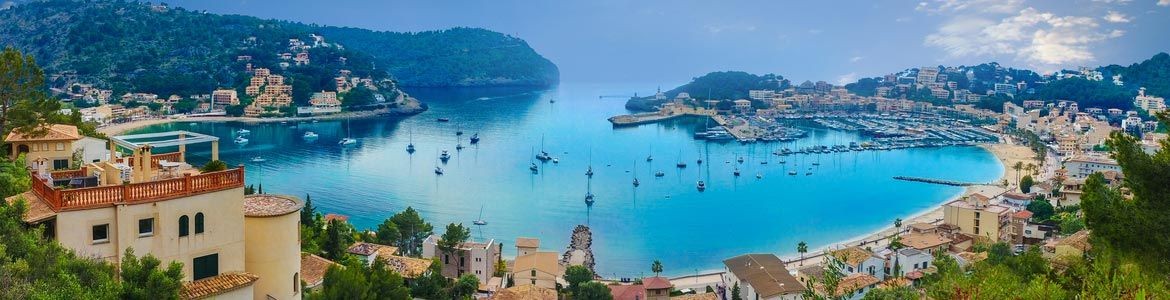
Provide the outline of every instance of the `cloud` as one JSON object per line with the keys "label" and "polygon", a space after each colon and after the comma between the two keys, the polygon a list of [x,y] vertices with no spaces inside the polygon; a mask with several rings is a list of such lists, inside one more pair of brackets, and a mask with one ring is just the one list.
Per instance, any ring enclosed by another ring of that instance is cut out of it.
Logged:
{"label": "cloud", "polygon": [[1108,4],[1115,3],[1124,4],[1129,2],[1133,0],[1092,0],[1093,2],[1104,3]]}
{"label": "cloud", "polygon": [[1029,7],[995,21],[994,18],[985,15],[959,15],[946,22],[935,32],[925,37],[924,45],[942,48],[948,57],[1011,55],[1017,59],[1036,67],[1085,62],[1095,59],[1092,49],[1094,44],[1124,35],[1125,31],[1102,29],[1096,18],[1075,16],[1061,16]]}
{"label": "cloud", "polygon": [[839,85],[843,85],[856,82],[859,77],[857,76],[859,76],[857,72],[851,72],[846,74],[840,75],[837,79],[837,84]]}
{"label": "cloud", "polygon": [[[908,17],[898,17],[900,18],[896,18],[894,21],[899,23],[908,22],[912,20],[912,18]],[[1166,0],[1169,1],[1170,1],[1170,0]]]}
{"label": "cloud", "polygon": [[820,29],[810,29],[807,31],[809,34],[816,35],[820,34],[824,31]]}
{"label": "cloud", "polygon": [[12,1],[2,1],[4,2],[0,2],[0,10],[5,10],[10,8],[14,6],[16,4]]}
{"label": "cloud", "polygon": [[717,34],[721,33],[725,31],[754,31],[758,28],[754,25],[743,23],[737,23],[735,24],[721,24],[717,25],[711,24],[705,26],[705,28],[708,32],[713,34]]}
{"label": "cloud", "polygon": [[861,56],[855,56],[851,58],[850,57],[850,62],[855,63],[860,61],[865,58]]}
{"label": "cloud", "polygon": [[[1115,11],[1109,11],[1103,19],[1111,23],[1127,23],[1131,21],[1125,14]],[[1170,1],[1170,0],[1166,0],[1166,1]]]}
{"label": "cloud", "polygon": [[945,13],[966,12],[989,13],[1009,13],[1019,10],[1022,0],[934,0],[929,2],[925,1],[917,3],[916,10],[931,13]]}
{"label": "cloud", "polygon": [[1170,0],[1158,0],[1158,1],[1156,4],[1159,6],[1170,6]]}

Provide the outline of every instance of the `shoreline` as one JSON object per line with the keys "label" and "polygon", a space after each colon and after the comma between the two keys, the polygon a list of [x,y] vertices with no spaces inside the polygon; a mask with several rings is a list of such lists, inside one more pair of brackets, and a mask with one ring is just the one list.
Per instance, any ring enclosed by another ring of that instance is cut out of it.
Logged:
{"label": "shoreline", "polygon": [[379,117],[408,116],[416,115],[424,111],[425,108],[419,110],[410,112],[392,111],[384,109],[365,111],[349,112],[320,116],[264,118],[242,117],[218,116],[169,118],[136,120],[130,122],[115,124],[97,128],[97,131],[108,136],[120,135],[127,132],[151,126],[179,122],[233,122],[254,123],[296,122],[316,120],[366,119]]}
{"label": "shoreline", "polygon": [[[871,232],[855,236],[817,247],[811,247],[802,260],[799,255],[787,255],[780,257],[789,269],[795,268],[809,264],[819,264],[824,253],[830,250],[839,249],[861,244],[864,240],[865,245],[878,246],[883,246],[888,237],[895,233],[895,227],[891,224],[879,228]],[[932,223],[941,221],[943,217],[943,205],[950,202],[968,195],[978,192],[994,196],[1012,190],[998,185],[976,185],[966,187],[961,191],[942,200],[932,207],[916,212],[902,219],[903,232],[908,225],[916,223]],[[1016,176],[1016,171],[1012,167],[1017,161],[1034,162],[1031,149],[1025,146],[1001,143],[981,144],[977,146],[991,153],[1004,169],[1001,175],[995,182],[1010,181]],[[790,253],[788,250],[782,253]]]}

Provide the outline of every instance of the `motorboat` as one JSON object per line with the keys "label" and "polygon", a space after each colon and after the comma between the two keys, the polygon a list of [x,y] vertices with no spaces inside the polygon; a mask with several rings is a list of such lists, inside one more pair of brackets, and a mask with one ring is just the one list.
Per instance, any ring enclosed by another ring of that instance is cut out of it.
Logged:
{"label": "motorboat", "polygon": [[443,175],[444,173],[443,169],[440,167],[435,167],[435,169],[434,171],[436,175]]}
{"label": "motorboat", "polygon": [[756,176],[757,179],[762,179],[763,176],[762,173],[757,173]]}
{"label": "motorboat", "polygon": [[238,144],[247,144],[249,141],[249,139],[242,137],[238,137],[233,141]]}
{"label": "motorboat", "polygon": [[306,139],[315,139],[319,137],[317,133],[310,131],[308,131],[303,134],[303,138]]}
{"label": "motorboat", "polygon": [[448,162],[448,161],[450,158],[451,157],[448,151],[449,150],[442,150],[442,151],[439,157],[442,162],[444,163]]}
{"label": "motorboat", "polygon": [[657,171],[654,176],[657,177],[662,177],[666,174],[662,171]]}
{"label": "motorboat", "polygon": [[700,191],[700,192],[705,190],[706,186],[705,182],[703,180],[699,180],[697,183],[697,190]]}
{"label": "motorboat", "polygon": [[741,173],[739,169],[738,168],[734,169],[733,174],[733,175],[738,177],[739,175],[740,177]]}
{"label": "motorboat", "polygon": [[436,121],[439,122],[448,122],[451,121],[447,118],[437,118]]}
{"label": "motorboat", "polygon": [[243,135],[248,134],[252,131],[245,129],[240,129],[235,133]]}
{"label": "motorboat", "polygon": [[552,162],[555,163],[559,163],[559,158],[554,158],[556,157],[552,158]]}
{"label": "motorboat", "polygon": [[264,162],[267,160],[262,157],[258,156],[256,157],[254,157],[250,160],[253,162]]}
{"label": "motorboat", "polygon": [[357,142],[357,140],[352,138],[343,138],[337,143],[340,145],[349,145],[356,144]]}
{"label": "motorboat", "polygon": [[474,133],[470,138],[470,143],[472,144],[476,144],[479,142],[480,138],[478,137],[478,133]]}

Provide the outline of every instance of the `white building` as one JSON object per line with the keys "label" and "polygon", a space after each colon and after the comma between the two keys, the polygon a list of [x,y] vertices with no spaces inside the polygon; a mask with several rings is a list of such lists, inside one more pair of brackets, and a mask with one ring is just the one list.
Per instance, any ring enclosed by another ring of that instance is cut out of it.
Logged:
{"label": "white building", "polygon": [[441,238],[437,235],[431,235],[423,242],[423,258],[434,258],[438,257],[443,268],[443,275],[449,278],[457,278],[467,273],[474,274],[482,284],[489,281],[495,272],[497,263],[500,259],[501,245],[492,239],[485,242],[465,242],[457,247],[455,253],[448,254],[439,249],[438,243]]}
{"label": "white building", "polygon": [[1116,161],[1110,158],[1098,155],[1082,155],[1072,157],[1064,162],[1064,167],[1067,171],[1067,177],[1077,179],[1085,179],[1092,174],[1100,172],[1104,173],[1110,171],[1121,173],[1120,167]]}
{"label": "white building", "polygon": [[740,289],[739,297],[743,299],[758,300],[797,300],[802,299],[802,295],[805,290],[805,286],[789,273],[784,264],[779,258],[772,254],[747,254],[724,260],[725,270],[723,274],[722,283],[726,288],[727,295],[723,295],[722,299],[731,299],[732,286],[738,285]]}
{"label": "white building", "polygon": [[1166,104],[1164,98],[1146,95],[1145,92],[1146,89],[1144,87],[1139,89],[1139,94],[1135,98],[1134,102],[1134,106],[1142,109],[1147,111],[1152,114],[1162,111],[1166,110]]}

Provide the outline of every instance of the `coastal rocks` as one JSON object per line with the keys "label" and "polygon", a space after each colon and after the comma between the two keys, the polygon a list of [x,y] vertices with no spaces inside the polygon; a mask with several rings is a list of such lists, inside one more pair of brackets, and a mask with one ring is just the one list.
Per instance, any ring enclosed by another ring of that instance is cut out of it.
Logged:
{"label": "coastal rocks", "polygon": [[592,241],[592,234],[588,226],[582,225],[577,225],[573,231],[571,237],[571,241],[561,259],[560,264],[564,266],[581,265],[586,267],[592,272],[596,273],[595,268],[595,262],[593,253],[591,249]]}

